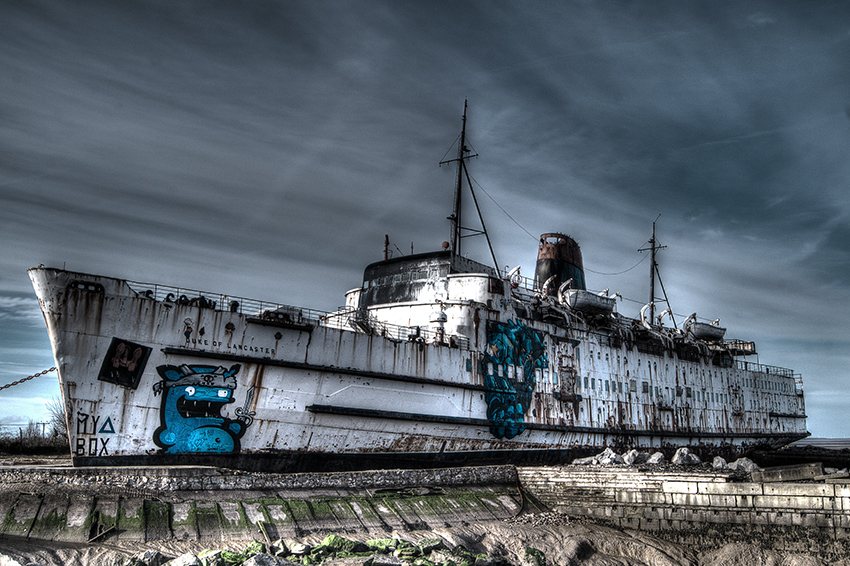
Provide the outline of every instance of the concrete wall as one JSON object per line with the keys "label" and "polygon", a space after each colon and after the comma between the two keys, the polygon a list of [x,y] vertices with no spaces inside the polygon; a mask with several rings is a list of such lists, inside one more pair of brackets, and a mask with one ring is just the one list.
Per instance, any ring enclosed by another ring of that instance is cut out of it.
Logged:
{"label": "concrete wall", "polygon": [[668,540],[704,548],[713,548],[732,541],[755,542],[776,550],[843,556],[850,554],[850,484],[814,483],[771,483],[733,482],[729,474],[642,472],[630,469],[565,467],[524,467],[517,470],[523,490],[552,509],[571,516],[592,518],[620,527],[649,532]]}

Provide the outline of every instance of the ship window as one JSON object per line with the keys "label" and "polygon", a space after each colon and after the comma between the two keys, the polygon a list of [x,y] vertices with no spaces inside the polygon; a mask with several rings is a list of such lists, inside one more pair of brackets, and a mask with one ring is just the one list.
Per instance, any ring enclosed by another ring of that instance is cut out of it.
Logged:
{"label": "ship window", "polygon": [[506,365],[507,372],[507,376],[510,380],[514,378],[514,366],[508,365],[507,367]]}
{"label": "ship window", "polygon": [[395,283],[397,283],[401,281],[401,274],[395,274],[392,278],[392,282]]}
{"label": "ship window", "polygon": [[606,379],[604,383],[605,387],[605,391],[606,393],[610,391],[609,386],[609,381],[607,380]]}
{"label": "ship window", "polygon": [[487,372],[488,375],[494,375],[494,366],[492,363],[488,363]]}
{"label": "ship window", "polygon": [[680,386],[676,386],[676,395],[677,397],[681,397],[682,395],[682,387]]}
{"label": "ship window", "polygon": [[609,355],[607,352],[605,357],[606,361],[607,363],[609,360]]}
{"label": "ship window", "polygon": [[595,389],[595,378],[591,378],[591,389]]}
{"label": "ship window", "polygon": [[600,360],[601,360],[601,352],[597,352],[597,359]]}
{"label": "ship window", "polygon": [[584,388],[587,389],[588,389],[588,377],[584,377]]}
{"label": "ship window", "polygon": [[686,387],[685,391],[685,395],[687,398],[691,398],[692,396],[692,390],[690,387]]}
{"label": "ship window", "polygon": [[642,393],[646,394],[647,393],[651,392],[650,391],[649,383],[645,381],[643,381],[642,384]]}
{"label": "ship window", "polygon": [[542,371],[540,368],[536,368],[534,374],[535,372],[535,382],[540,382],[542,378]]}
{"label": "ship window", "polygon": [[551,375],[552,375],[552,380],[554,384],[557,384],[558,382],[558,377],[557,373],[553,371]]}
{"label": "ship window", "polygon": [[629,383],[629,388],[630,392],[632,392],[636,393],[637,391],[637,384],[636,380],[630,380]]}
{"label": "ship window", "polygon": [[656,397],[660,397],[660,389],[657,385],[655,388],[655,395]]}

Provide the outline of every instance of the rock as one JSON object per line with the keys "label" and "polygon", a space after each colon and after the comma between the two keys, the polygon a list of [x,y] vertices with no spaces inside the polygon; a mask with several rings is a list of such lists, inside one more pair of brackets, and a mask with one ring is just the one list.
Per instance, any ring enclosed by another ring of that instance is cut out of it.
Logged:
{"label": "rock", "polygon": [[728,465],[725,459],[719,456],[715,456],[712,462],[712,468],[715,470],[722,470],[727,469]]}
{"label": "rock", "polygon": [[204,566],[227,566],[222,554],[221,550],[206,550],[199,554],[198,556]]}
{"label": "rock", "polygon": [[546,555],[541,551],[532,547],[526,547],[522,563],[525,566],[546,566]]}
{"label": "rock", "polygon": [[322,563],[322,566],[364,566],[371,565],[373,560],[378,555],[366,557],[365,556],[337,557],[326,558]]}
{"label": "rock", "polygon": [[618,454],[609,447],[602,452],[594,456],[584,458],[580,458],[573,460],[572,465],[599,465],[606,466],[624,464],[624,458]]}
{"label": "rock", "polygon": [[390,555],[374,555],[371,559],[371,566],[400,566],[406,562],[400,558],[396,556]]}
{"label": "rock", "polygon": [[628,465],[633,465],[645,463],[649,459],[650,455],[644,452],[640,452],[635,449],[631,449],[625,454],[623,456],[624,463]]}
{"label": "rock", "polygon": [[303,543],[296,543],[291,546],[290,550],[290,554],[295,555],[306,555],[310,553],[311,549],[310,545]]}
{"label": "rock", "polygon": [[126,562],[126,566],[161,566],[170,560],[168,557],[155,550],[149,549],[139,554]]}
{"label": "rock", "polygon": [[289,550],[285,542],[281,539],[277,539],[272,543],[272,547],[270,550],[271,553],[276,556],[285,556],[289,554]]}
{"label": "rock", "polygon": [[596,458],[599,464],[605,466],[624,464],[623,457],[618,454],[608,447],[601,453],[596,456]]}
{"label": "rock", "polygon": [[242,566],[285,566],[294,565],[294,563],[279,557],[277,557],[264,553],[258,553],[242,563]]}
{"label": "rock", "polygon": [[368,540],[364,543],[369,549],[388,554],[399,548],[414,548],[414,545],[405,540],[394,538],[388,539],[374,539]]}
{"label": "rock", "polygon": [[442,539],[440,538],[430,538],[418,541],[417,546],[420,553],[424,556],[429,555],[432,551],[436,550],[445,549],[446,547]]}
{"label": "rock", "polygon": [[428,559],[431,562],[435,564],[452,564],[457,565],[463,560],[451,552],[444,550],[436,550],[431,553]]}
{"label": "rock", "polygon": [[752,473],[752,471],[759,469],[759,466],[749,458],[744,457],[737,460],[729,464],[728,468],[735,472],[739,472]]}
{"label": "rock", "polygon": [[646,463],[652,465],[658,465],[666,463],[666,458],[663,453],[659,452],[655,452],[647,459]]}
{"label": "rock", "polygon": [[199,557],[191,553],[186,553],[172,560],[165,563],[164,566],[203,566],[203,564],[199,558]]}
{"label": "rock", "polygon": [[671,461],[673,464],[686,466],[697,465],[701,463],[701,461],[697,455],[691,453],[689,448],[685,447],[681,447],[676,452]]}
{"label": "rock", "polygon": [[352,553],[365,552],[369,551],[369,547],[362,543],[339,536],[340,535],[330,534],[318,545],[311,550],[310,555],[326,555],[343,553],[348,554]]}

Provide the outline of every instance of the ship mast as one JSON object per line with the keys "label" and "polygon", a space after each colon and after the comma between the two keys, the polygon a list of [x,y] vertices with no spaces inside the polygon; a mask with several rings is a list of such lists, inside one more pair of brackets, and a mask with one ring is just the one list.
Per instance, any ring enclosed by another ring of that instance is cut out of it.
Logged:
{"label": "ship mast", "polygon": [[[650,316],[649,320],[651,325],[655,319],[655,279],[657,274],[659,283],[661,287],[665,302],[670,307],[669,299],[664,288],[660,273],[656,259],[656,253],[660,250],[664,249],[668,246],[658,245],[656,234],[656,224],[658,217],[653,223],[652,236],[649,242],[649,246],[638,250],[639,252],[651,251],[650,282],[650,305],[649,310]],[[676,327],[676,323],[671,311],[671,317],[673,320],[674,327]]]}
{"label": "ship mast", "polygon": [[462,121],[462,129],[458,146],[458,155],[456,161],[458,162],[457,173],[457,177],[455,189],[453,210],[452,215],[448,218],[451,222],[451,232],[450,237],[451,249],[455,254],[460,254],[460,229],[462,205],[462,187],[463,171],[465,167],[465,154],[470,150],[465,146],[466,136],[466,118],[468,101],[465,99]]}
{"label": "ship mast", "polygon": [[[460,255],[462,238],[478,235],[484,235],[487,242],[497,273],[499,269],[499,265],[496,259],[494,251],[488,235],[467,168],[466,160],[478,156],[478,154],[470,154],[470,150],[466,145],[466,122],[468,101],[465,99],[462,121],[462,129],[458,146],[457,159],[441,161],[440,165],[457,162],[458,166],[454,197],[453,214],[447,218],[451,221],[450,247],[453,255]],[[465,177],[481,224],[481,230],[462,226],[462,204],[463,182]],[[463,231],[469,232],[464,235]]]}

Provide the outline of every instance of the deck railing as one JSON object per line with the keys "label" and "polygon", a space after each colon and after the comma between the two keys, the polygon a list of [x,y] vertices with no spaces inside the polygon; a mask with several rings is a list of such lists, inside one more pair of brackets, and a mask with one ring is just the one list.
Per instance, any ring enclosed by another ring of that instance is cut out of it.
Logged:
{"label": "deck railing", "polygon": [[341,309],[337,312],[327,314],[322,321],[323,325],[336,328],[348,329],[353,328],[369,334],[373,334],[400,341],[420,341],[424,343],[436,343],[464,349],[469,349],[469,338],[457,335],[451,335],[420,326],[411,326],[397,325],[381,321],[365,312],[357,309]]}
{"label": "deck railing", "polygon": [[229,295],[156,284],[128,281],[130,288],[139,295],[153,300],[201,307],[270,319],[275,314],[283,314],[288,322],[299,324],[309,323],[322,326],[349,330],[378,335],[400,341],[418,341],[468,349],[470,340],[462,336],[445,334],[420,326],[403,326],[383,322],[356,309],[342,308],[335,312],[323,311]]}
{"label": "deck railing", "polygon": [[737,360],[736,362],[738,369],[780,377],[786,377],[795,378],[795,375],[792,369],[766,365],[742,360]]}
{"label": "deck railing", "polygon": [[293,322],[312,322],[317,323],[329,312],[235,296],[157,284],[128,281],[130,288],[139,295],[159,301],[198,306],[259,317],[265,313],[277,311],[286,313],[293,317]]}

